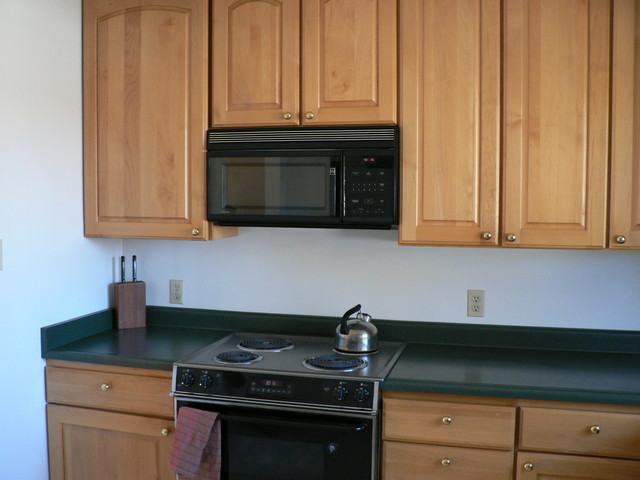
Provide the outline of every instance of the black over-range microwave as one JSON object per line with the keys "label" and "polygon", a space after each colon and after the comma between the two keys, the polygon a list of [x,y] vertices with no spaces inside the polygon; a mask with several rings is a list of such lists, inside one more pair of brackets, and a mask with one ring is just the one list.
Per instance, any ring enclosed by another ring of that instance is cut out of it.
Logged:
{"label": "black over-range microwave", "polygon": [[213,129],[208,131],[208,219],[221,225],[238,226],[263,226],[388,229],[397,224],[398,218],[399,176],[399,126],[350,126],[346,127],[300,127],[272,129]]}

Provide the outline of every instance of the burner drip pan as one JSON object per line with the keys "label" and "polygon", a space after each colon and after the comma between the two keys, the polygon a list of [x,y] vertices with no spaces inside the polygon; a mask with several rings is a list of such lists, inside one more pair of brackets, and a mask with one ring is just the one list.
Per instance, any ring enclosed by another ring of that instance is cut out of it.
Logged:
{"label": "burner drip pan", "polygon": [[276,337],[258,336],[247,338],[238,343],[237,347],[242,350],[251,351],[260,351],[279,352],[291,349],[295,346],[292,342],[286,339]]}
{"label": "burner drip pan", "polygon": [[358,357],[348,357],[336,354],[329,354],[309,357],[302,361],[302,365],[312,370],[331,371],[350,372],[364,368],[368,365],[367,361]]}
{"label": "burner drip pan", "polygon": [[260,361],[263,357],[257,353],[242,351],[226,351],[228,352],[223,352],[213,357],[216,362],[224,364],[251,364]]}

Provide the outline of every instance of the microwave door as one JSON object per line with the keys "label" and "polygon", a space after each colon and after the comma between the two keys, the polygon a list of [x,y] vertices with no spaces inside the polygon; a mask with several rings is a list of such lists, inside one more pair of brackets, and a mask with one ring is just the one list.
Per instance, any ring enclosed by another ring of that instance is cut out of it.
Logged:
{"label": "microwave door", "polygon": [[329,151],[235,152],[209,152],[209,219],[222,225],[289,226],[312,224],[336,224],[340,222],[339,202],[340,168],[341,152]]}

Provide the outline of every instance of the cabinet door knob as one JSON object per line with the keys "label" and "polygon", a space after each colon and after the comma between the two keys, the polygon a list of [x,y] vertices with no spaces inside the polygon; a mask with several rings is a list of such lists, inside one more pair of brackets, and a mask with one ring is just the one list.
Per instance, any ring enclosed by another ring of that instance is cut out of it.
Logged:
{"label": "cabinet door knob", "polygon": [[594,425],[590,427],[590,429],[591,433],[596,434],[597,434],[601,433],[601,429],[598,425]]}
{"label": "cabinet door knob", "polygon": [[283,118],[286,120],[288,120],[292,118],[292,114],[290,112],[286,112],[283,114]]}
{"label": "cabinet door knob", "polygon": [[622,245],[623,244],[626,242],[626,237],[625,237],[621,235],[619,236],[617,236],[615,240],[616,240],[617,243]]}
{"label": "cabinet door knob", "polygon": [[306,118],[310,120],[314,118],[314,114],[311,112],[307,112],[305,115]]}
{"label": "cabinet door knob", "polygon": [[168,436],[170,432],[168,428],[163,428],[161,431],[162,436]]}
{"label": "cabinet door knob", "polygon": [[509,242],[515,242],[517,240],[517,236],[514,234],[508,234],[506,238]]}
{"label": "cabinet door knob", "polygon": [[191,230],[193,231],[191,232],[193,236],[196,236],[200,235],[201,232],[200,229],[195,228]]}
{"label": "cabinet door knob", "polygon": [[442,418],[442,423],[446,425],[448,425],[452,423],[453,419],[452,417],[446,416]]}
{"label": "cabinet door knob", "polygon": [[482,238],[485,240],[491,240],[493,237],[492,233],[488,232],[484,232],[482,235]]}
{"label": "cabinet door knob", "polygon": [[525,463],[523,467],[525,471],[530,471],[534,470],[534,465],[531,463]]}
{"label": "cabinet door knob", "polygon": [[109,390],[111,387],[111,385],[107,383],[103,383],[101,386],[101,390],[105,392]]}
{"label": "cabinet door knob", "polygon": [[452,464],[452,460],[448,458],[444,458],[443,460],[442,458],[441,464],[446,467],[451,465]]}

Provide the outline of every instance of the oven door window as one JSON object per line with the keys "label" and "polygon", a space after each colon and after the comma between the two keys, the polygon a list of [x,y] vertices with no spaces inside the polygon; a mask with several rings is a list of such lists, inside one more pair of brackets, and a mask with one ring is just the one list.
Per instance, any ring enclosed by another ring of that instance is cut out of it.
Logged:
{"label": "oven door window", "polygon": [[336,188],[339,171],[339,158],[337,153],[291,153],[275,156],[271,153],[263,156],[258,153],[240,156],[210,156],[209,173],[210,177],[209,190],[210,213],[215,215],[238,216],[276,216],[327,217],[336,216]]}
{"label": "oven door window", "polygon": [[304,414],[281,412],[232,409],[228,407],[221,408],[214,405],[208,405],[204,408],[225,412],[220,415],[222,423],[222,459],[221,480],[372,480],[374,471],[375,423],[371,417],[357,418],[336,417],[332,415]]}

